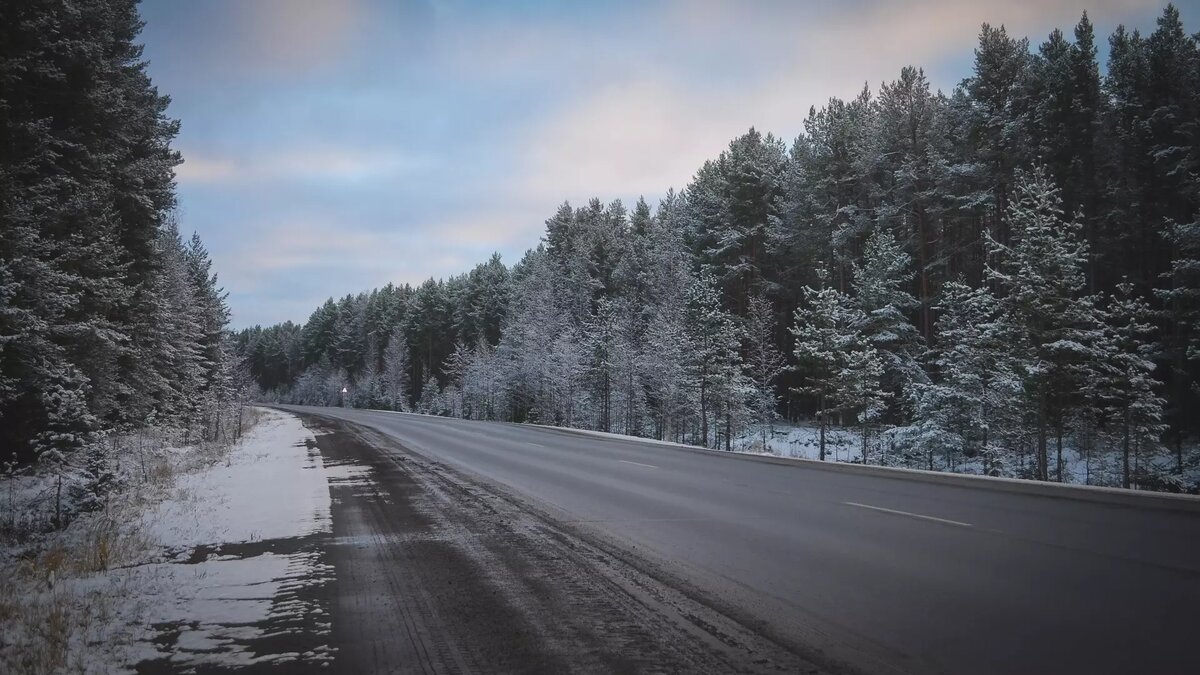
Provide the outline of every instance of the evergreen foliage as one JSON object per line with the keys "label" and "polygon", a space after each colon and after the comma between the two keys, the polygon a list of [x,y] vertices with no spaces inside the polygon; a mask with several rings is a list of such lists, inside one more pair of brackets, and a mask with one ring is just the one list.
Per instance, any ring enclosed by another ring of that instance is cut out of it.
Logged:
{"label": "evergreen foliage", "polygon": [[226,327],[230,316],[206,249],[196,236],[184,242],[171,215],[175,200],[174,169],[183,159],[170,147],[180,125],[165,114],[170,99],[158,92],[148,77],[137,36],[142,26],[134,0],[45,1],[0,4],[0,449],[22,462],[39,461],[58,476],[57,525],[69,516],[62,501],[72,492],[76,506],[101,506],[112,482],[111,466],[121,449],[115,435],[146,426],[168,427],[207,441],[224,435],[240,398],[237,358]]}

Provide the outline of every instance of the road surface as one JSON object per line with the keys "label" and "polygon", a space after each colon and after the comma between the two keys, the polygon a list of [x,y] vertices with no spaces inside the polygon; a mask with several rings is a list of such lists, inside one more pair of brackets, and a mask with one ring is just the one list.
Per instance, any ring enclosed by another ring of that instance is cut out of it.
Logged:
{"label": "road surface", "polygon": [[378,448],[381,453],[409,451],[526,502],[558,522],[625,551],[731,620],[834,671],[945,673],[1200,673],[1200,647],[1194,642],[1200,623],[1200,509],[1165,508],[1155,500],[1129,505],[1071,498],[1071,489],[1054,498],[993,487],[944,484],[901,473],[886,476],[668,446],[539,427],[346,409],[281,406],[285,410],[331,417],[371,429],[397,442],[401,449]]}

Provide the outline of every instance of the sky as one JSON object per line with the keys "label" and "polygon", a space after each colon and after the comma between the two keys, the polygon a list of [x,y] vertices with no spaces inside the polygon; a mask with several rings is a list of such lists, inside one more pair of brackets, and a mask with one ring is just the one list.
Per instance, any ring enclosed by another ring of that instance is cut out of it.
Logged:
{"label": "sky", "polygon": [[[185,158],[177,173],[180,229],[201,234],[229,297],[233,328],[303,320],[328,297],[462,273],[498,251],[509,265],[538,243],[546,221],[564,200],[582,206],[589,198],[656,201],[670,188],[683,189],[698,168],[751,126],[789,140],[801,132],[808,109],[896,78],[904,65],[922,66],[934,87],[948,91],[970,73],[979,26],[985,21],[1038,43],[1056,26],[1069,32],[1086,8],[1102,41],[1119,24],[1149,32],[1165,3],[1157,0],[1018,0],[1000,3],[981,0],[794,2],[743,1],[469,2],[462,0],[143,0],[143,42],[154,84],[173,99],[169,114],[183,121],[175,146]],[[1200,0],[1176,2],[1190,32],[1200,23]]]}

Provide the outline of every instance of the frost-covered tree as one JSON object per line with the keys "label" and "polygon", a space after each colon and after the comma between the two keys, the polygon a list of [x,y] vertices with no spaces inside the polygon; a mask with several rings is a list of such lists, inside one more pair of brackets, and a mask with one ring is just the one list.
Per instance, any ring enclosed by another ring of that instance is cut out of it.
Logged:
{"label": "frost-covered tree", "polygon": [[846,294],[829,287],[818,289],[805,287],[805,304],[795,310],[793,325],[790,329],[795,341],[793,351],[803,384],[798,391],[815,399],[820,434],[819,445],[819,458],[824,461],[826,454],[826,431],[833,418],[840,420],[847,401],[842,399],[845,385],[843,378],[851,352],[859,351],[867,346],[858,331],[866,317]]}
{"label": "frost-covered tree", "polygon": [[882,418],[890,395],[883,387],[882,382],[885,371],[879,352],[869,344],[863,343],[860,348],[852,349],[844,353],[836,382],[835,397],[840,404],[843,412],[852,416],[859,428],[861,443],[861,457],[864,464],[868,463],[869,457],[868,442],[873,425]]}
{"label": "frost-covered tree", "polygon": [[745,345],[744,370],[748,379],[749,389],[748,406],[754,423],[758,425],[763,451],[768,451],[768,436],[773,422],[777,417],[778,398],[775,380],[787,369],[786,359],[776,345],[774,308],[769,300],[760,294],[750,297],[745,325]]}
{"label": "frost-covered tree", "polygon": [[583,327],[582,335],[583,347],[586,351],[586,370],[592,404],[596,415],[596,429],[606,432],[612,430],[614,381],[618,362],[624,349],[618,332],[616,303],[604,296],[597,303],[595,311]]}
{"label": "frost-covered tree", "polygon": [[939,314],[937,322],[939,344],[932,354],[933,380],[915,385],[914,421],[911,426],[900,430],[899,437],[926,457],[926,468],[933,469],[935,456],[944,456],[947,469],[954,466],[956,457],[981,459],[984,473],[1000,476],[1004,471],[1004,444],[1010,430],[1020,423],[1021,407],[1012,405],[1022,393],[1022,376],[1013,355],[1022,351],[1015,343],[1020,336],[1007,321],[997,298],[985,288],[973,289],[959,281],[944,284],[941,300],[935,307]]}
{"label": "frost-covered tree", "polygon": [[[745,394],[746,390],[739,351],[741,331],[733,316],[723,309],[715,277],[703,271],[694,281],[688,292],[686,316],[686,328],[690,353],[686,355],[688,376],[691,386],[698,395],[700,431],[699,440],[706,447],[719,447],[719,442],[723,437],[727,451],[731,446],[734,422],[744,417]],[[716,423],[723,423],[723,432],[710,433]]]}
{"label": "frost-covered tree", "polygon": [[[1155,291],[1168,321],[1163,343],[1171,368],[1175,402],[1170,411],[1179,426],[1188,415],[1186,409],[1200,397],[1200,388],[1196,387],[1197,375],[1200,370],[1200,217],[1190,223],[1172,224],[1164,233],[1173,246],[1172,259],[1169,271],[1163,274],[1168,286]],[[1177,467],[1182,472],[1184,428],[1178,428],[1173,435]]]}
{"label": "frost-covered tree", "polygon": [[383,353],[383,369],[380,375],[381,382],[388,408],[397,411],[406,411],[408,407],[409,348],[402,329],[398,325],[392,332]]}
{"label": "frost-covered tree", "polygon": [[100,422],[89,410],[87,404],[87,379],[72,366],[67,365],[51,380],[41,396],[46,412],[46,422],[33,441],[38,460],[55,478],[55,509],[54,524],[60,528],[64,523],[63,496],[64,483],[71,459],[89,449],[93,450],[100,441]]}
{"label": "frost-covered tree", "polygon": [[1128,488],[1140,475],[1140,458],[1155,454],[1161,447],[1161,438],[1166,426],[1162,422],[1164,401],[1154,392],[1158,384],[1153,376],[1154,333],[1153,314],[1146,302],[1135,295],[1133,285],[1127,282],[1118,285],[1118,293],[1112,297],[1104,313],[1106,322],[1104,339],[1100,343],[1103,361],[1097,369],[1102,376],[1088,386],[1089,390],[1096,391],[1104,414],[1113,422],[1121,450],[1122,486]]}
{"label": "frost-covered tree", "polygon": [[1080,236],[1080,225],[1063,217],[1059,192],[1040,168],[1018,181],[1014,197],[1007,210],[1007,222],[1013,242],[1009,247],[990,237],[987,242],[992,260],[987,269],[988,277],[1003,293],[1001,300],[1012,324],[1019,328],[1022,351],[1018,356],[1024,378],[1024,388],[1037,433],[1037,478],[1049,480],[1048,441],[1053,434],[1057,453],[1056,476],[1061,482],[1063,469],[1062,450],[1066,424],[1081,401],[1082,386],[1091,376],[1091,366],[1099,360],[1096,346],[1103,328],[1093,298],[1085,296],[1087,249]]}
{"label": "frost-covered tree", "polygon": [[445,403],[442,396],[442,391],[436,378],[428,375],[422,385],[421,395],[416,405],[416,412],[432,415],[443,415],[445,412]]}
{"label": "frost-covered tree", "polygon": [[928,380],[919,360],[923,347],[921,335],[906,315],[918,307],[918,301],[904,289],[911,274],[909,270],[910,258],[900,247],[892,234],[884,230],[877,230],[865,242],[862,263],[853,264],[855,298],[863,313],[863,322],[858,328],[864,340],[873,347],[884,368],[880,384],[890,399],[900,402],[906,410],[910,407],[906,396],[913,386]]}

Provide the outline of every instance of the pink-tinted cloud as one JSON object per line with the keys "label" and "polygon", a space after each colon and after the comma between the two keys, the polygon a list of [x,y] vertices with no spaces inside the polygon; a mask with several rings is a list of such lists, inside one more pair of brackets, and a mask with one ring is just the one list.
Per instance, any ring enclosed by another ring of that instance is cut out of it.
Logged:
{"label": "pink-tinted cloud", "polygon": [[397,180],[409,173],[429,166],[429,160],[422,158],[408,157],[392,152],[367,151],[359,149],[317,145],[294,148],[280,148],[268,154],[244,157],[207,155],[202,151],[184,151],[185,162],[175,171],[179,180],[187,185],[214,184],[238,185],[250,182],[271,182],[320,180],[342,182]]}
{"label": "pink-tinted cloud", "polygon": [[321,67],[342,57],[366,22],[366,6],[356,0],[254,0],[239,3],[233,33],[238,39],[229,46],[239,52],[243,62],[263,69],[281,71],[307,70]]}

